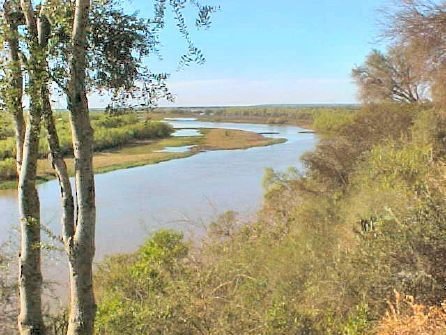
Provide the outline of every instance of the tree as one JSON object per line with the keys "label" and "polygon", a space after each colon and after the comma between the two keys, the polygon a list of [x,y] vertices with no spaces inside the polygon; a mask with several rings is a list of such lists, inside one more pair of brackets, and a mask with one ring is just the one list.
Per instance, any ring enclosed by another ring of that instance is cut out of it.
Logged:
{"label": "tree", "polygon": [[[159,31],[164,28],[166,8],[172,9],[180,32],[188,42],[188,51],[181,59],[181,64],[186,65],[191,62],[204,63],[204,57],[191,41],[183,13],[188,2],[183,0],[155,0],[155,18],[151,20],[141,20],[135,15],[126,15],[117,2],[110,0],[95,2],[92,8],[89,0],[64,1],[43,1],[35,7],[31,0],[7,0],[4,4],[3,16],[4,20],[3,33],[9,55],[6,59],[7,66],[2,83],[2,99],[15,120],[17,147],[17,168],[19,175],[19,196],[21,215],[22,243],[20,261],[20,291],[21,311],[19,322],[21,334],[45,334],[42,315],[41,300],[42,277],[40,267],[40,207],[36,184],[37,161],[41,122],[43,118],[50,150],[49,157],[59,181],[63,211],[62,217],[63,239],[68,259],[70,274],[70,307],[68,334],[92,334],[96,308],[93,289],[92,266],[95,249],[95,229],[96,217],[93,160],[93,132],[90,121],[87,94],[89,90],[98,89],[112,92],[113,102],[124,97],[128,100],[127,106],[136,101],[140,104],[149,105],[159,98],[172,98],[165,84],[166,75],[152,74],[144,65],[145,56],[157,51]],[[67,105],[70,115],[75,166],[75,190],[72,189],[63,155],[62,155],[50,101],[50,86],[56,84],[67,99]],[[209,26],[209,16],[216,8],[190,1],[198,10],[197,27]],[[26,78],[26,93],[29,98],[29,115],[26,123],[23,111],[24,78]],[[25,26],[26,35],[20,27]]]}
{"label": "tree", "polygon": [[[43,21],[37,20],[28,1],[21,1],[20,4],[7,1],[4,5],[4,19],[6,26],[6,38],[9,48],[9,80],[10,86],[7,92],[6,103],[14,116],[16,132],[17,152],[17,170],[19,177],[18,193],[21,230],[22,234],[21,245],[19,257],[19,282],[20,302],[19,329],[22,334],[40,334],[44,332],[41,304],[41,289],[42,281],[40,249],[40,207],[36,184],[37,165],[41,116],[41,107],[39,89],[40,76],[42,72],[42,57],[40,57],[39,33]],[[21,67],[25,65],[29,71],[29,89],[30,103],[28,121],[25,126],[22,104],[23,86],[22,88],[23,77]],[[31,57],[23,64],[19,54],[19,41],[18,28],[21,23],[25,24],[27,31],[27,38],[31,52]]]}
{"label": "tree", "polygon": [[386,55],[377,50],[373,50],[367,57],[364,65],[355,67],[352,72],[352,76],[356,82],[359,88],[359,95],[361,100],[366,103],[381,102],[392,102],[413,103],[420,102],[427,99],[427,85],[417,71],[417,68],[412,64],[409,55],[409,50],[401,46],[396,46],[389,49]]}
{"label": "tree", "polygon": [[385,9],[385,15],[386,19],[385,23],[384,36],[388,38],[399,45],[403,45],[411,50],[412,59],[423,75],[424,80],[430,83],[433,101],[443,104],[446,102],[446,24],[446,1],[441,2],[426,0],[399,0],[396,6]]}

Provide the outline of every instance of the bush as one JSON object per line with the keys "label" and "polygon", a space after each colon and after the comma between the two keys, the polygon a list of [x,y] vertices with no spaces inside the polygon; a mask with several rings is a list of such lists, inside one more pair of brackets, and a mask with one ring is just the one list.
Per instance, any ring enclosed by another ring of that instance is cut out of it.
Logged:
{"label": "bush", "polygon": [[187,281],[187,273],[183,261],[188,253],[188,247],[183,241],[182,234],[166,230],[158,232],[142,246],[133,257],[125,256],[115,256],[105,261],[98,269],[96,283],[100,289],[98,295],[99,305],[96,325],[98,334],[105,334],[109,335],[118,334],[185,334],[184,328],[188,326],[184,311],[189,307],[187,289],[182,281]]}
{"label": "bush", "polygon": [[[140,121],[136,114],[125,115],[121,116],[107,116],[103,114],[92,115],[92,124],[95,135],[95,150],[99,151],[109,149],[130,143],[135,140],[153,139],[162,138],[170,136],[173,130],[168,124],[161,122]],[[73,152],[72,148],[71,131],[68,118],[64,113],[54,115],[60,142],[61,150],[64,155],[69,155]],[[15,138],[12,136],[5,139],[0,139],[0,159],[11,158],[15,158]],[[45,158],[48,154],[48,146],[45,139],[46,134],[42,131],[39,147],[40,157]]]}
{"label": "bush", "polygon": [[357,112],[346,110],[324,110],[316,114],[314,118],[313,124],[313,128],[319,132],[324,133],[338,133],[341,129],[347,125],[352,123],[354,119]]}
{"label": "bush", "polygon": [[17,171],[16,162],[14,159],[8,158],[7,159],[1,160],[0,163],[0,181],[9,180],[15,179],[17,176]]}

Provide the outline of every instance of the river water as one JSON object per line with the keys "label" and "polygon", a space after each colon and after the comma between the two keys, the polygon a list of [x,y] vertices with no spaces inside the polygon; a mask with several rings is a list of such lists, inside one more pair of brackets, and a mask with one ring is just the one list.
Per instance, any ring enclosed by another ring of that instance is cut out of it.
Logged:
{"label": "river water", "polygon": [[[135,250],[151,232],[164,228],[180,229],[186,232],[196,232],[218,215],[227,210],[234,210],[245,216],[254,215],[261,205],[263,192],[261,182],[265,168],[271,167],[277,170],[284,170],[291,166],[302,169],[299,158],[303,153],[314,149],[317,139],[314,134],[298,133],[304,129],[293,126],[228,123],[215,123],[184,119],[185,120],[168,120],[175,128],[218,128],[237,129],[262,133],[278,133],[269,136],[288,139],[285,143],[243,150],[212,151],[200,153],[191,157],[165,162],[158,164],[101,174],[96,176],[97,200],[97,257],[101,259],[104,255]],[[39,185],[42,213],[42,222],[58,235],[60,231],[60,215],[59,188],[55,180]],[[0,244],[11,238],[16,238],[17,216],[16,191],[0,191]],[[180,131],[177,135],[195,134],[197,132],[186,129]]]}

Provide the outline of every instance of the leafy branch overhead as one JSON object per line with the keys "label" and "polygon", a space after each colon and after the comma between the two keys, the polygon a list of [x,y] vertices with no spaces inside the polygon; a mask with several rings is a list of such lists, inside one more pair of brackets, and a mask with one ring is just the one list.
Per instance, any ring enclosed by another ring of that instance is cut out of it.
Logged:
{"label": "leafy branch overhead", "polygon": [[[153,21],[139,17],[137,13],[127,14],[120,1],[113,0],[46,0],[33,2],[29,0],[4,0],[0,24],[2,49],[0,59],[3,66],[0,71],[0,100],[5,109],[13,117],[15,141],[16,146],[14,152],[16,169],[13,173],[18,175],[18,196],[21,239],[19,258],[19,274],[18,287],[20,303],[20,313],[18,323],[20,334],[46,335],[42,304],[41,238],[40,205],[39,194],[37,190],[37,171],[41,141],[41,129],[45,130],[52,173],[57,176],[60,189],[62,238],[69,268],[70,290],[70,303],[67,330],[67,335],[93,335],[96,308],[92,279],[96,217],[95,186],[93,162],[94,138],[88,103],[88,92],[98,91],[111,95],[112,101],[109,111],[134,105],[150,106],[160,99],[174,99],[166,86],[167,74],[153,74],[147,66],[147,58],[153,54],[159,53],[159,34],[164,25],[166,8],[172,9],[180,34],[187,40],[189,58],[198,63],[205,62],[200,50],[193,45],[183,14],[186,9],[187,1],[155,1],[158,11]],[[66,99],[70,122],[69,142],[74,158],[74,185],[72,185],[64,154],[61,137],[63,132],[58,128],[51,104],[51,90],[58,90]],[[198,10],[197,26],[208,26],[212,7],[202,6],[196,2],[191,2]],[[24,98],[28,99],[28,113],[24,113]]]}
{"label": "leafy branch overhead", "polygon": [[[187,46],[186,52],[180,57],[179,69],[192,63],[202,64],[206,61],[203,53],[193,42],[184,14],[188,5],[197,11],[195,27],[208,29],[211,23],[211,14],[219,9],[215,6],[203,5],[197,1],[173,0],[168,1],[158,0],[154,2],[154,17],[149,19],[140,17],[138,13],[127,13],[122,6],[121,2],[114,0],[94,1],[90,14],[90,28],[88,32],[88,83],[90,91],[97,90],[112,97],[111,110],[116,104],[122,105],[122,97],[130,97],[126,103],[128,107],[137,106],[152,106],[160,99],[172,100],[173,96],[167,89],[166,80],[169,75],[152,73],[147,65],[149,57],[154,55],[160,57],[161,52],[160,33],[166,27],[167,11],[171,10],[179,33],[185,39]],[[69,2],[58,3],[50,15],[50,19],[53,23],[50,45],[50,59],[51,76],[62,91],[66,91],[67,65],[70,51],[67,47],[70,35],[70,23],[73,11],[73,4]]]}
{"label": "leafy branch overhead", "polygon": [[[203,65],[205,61],[204,53],[193,43],[190,30],[185,18],[185,11],[196,11],[195,26],[198,30],[210,28],[212,14],[218,10],[217,6],[202,5],[199,1],[173,0],[154,0],[154,16],[148,19],[142,17],[137,13],[127,13],[120,1],[112,0],[93,1],[90,13],[90,26],[88,31],[87,66],[87,82],[89,91],[98,91],[111,97],[110,110],[115,106],[136,107],[150,107],[161,99],[173,100],[174,96],[167,89],[168,74],[154,73],[148,68],[148,58],[154,56],[161,57],[160,33],[166,27],[168,11],[172,12],[177,29],[186,42],[186,49],[179,59],[179,69],[194,63]],[[71,54],[70,41],[74,8],[74,3],[70,1],[52,0],[46,2],[46,16],[51,24],[48,33],[48,51],[49,77],[54,84],[53,88],[63,94],[67,92],[68,64]],[[22,60],[26,60],[29,53],[25,44],[21,41],[22,48],[21,55]],[[20,16],[20,9],[11,2],[14,15]],[[1,80],[7,80],[3,74]],[[21,40],[26,36],[19,35]]]}

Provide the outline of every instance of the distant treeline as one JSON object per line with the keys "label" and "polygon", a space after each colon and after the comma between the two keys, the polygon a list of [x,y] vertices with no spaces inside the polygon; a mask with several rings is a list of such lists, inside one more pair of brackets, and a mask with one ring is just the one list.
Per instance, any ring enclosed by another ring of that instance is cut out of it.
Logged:
{"label": "distant treeline", "polygon": [[[272,106],[233,107],[191,108],[168,108],[158,109],[158,112],[189,115],[197,115],[203,118],[209,118],[215,121],[249,121],[266,123],[271,124],[294,124],[311,127],[323,127],[328,122],[321,120],[328,118],[337,119],[339,115],[343,119],[352,115],[358,111],[360,107],[356,105],[316,105],[290,106],[286,105],[282,106]],[[318,118],[322,118],[315,126],[314,124]],[[333,126],[331,121],[329,127]]]}

